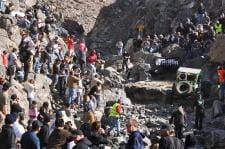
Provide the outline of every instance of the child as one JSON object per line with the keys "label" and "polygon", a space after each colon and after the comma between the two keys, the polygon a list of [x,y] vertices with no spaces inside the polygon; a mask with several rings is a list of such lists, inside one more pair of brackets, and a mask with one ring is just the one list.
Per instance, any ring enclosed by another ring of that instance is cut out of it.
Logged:
{"label": "child", "polygon": [[29,113],[29,117],[31,121],[37,120],[38,114],[37,102],[36,101],[32,101],[32,103],[30,107],[29,111],[28,115]]}

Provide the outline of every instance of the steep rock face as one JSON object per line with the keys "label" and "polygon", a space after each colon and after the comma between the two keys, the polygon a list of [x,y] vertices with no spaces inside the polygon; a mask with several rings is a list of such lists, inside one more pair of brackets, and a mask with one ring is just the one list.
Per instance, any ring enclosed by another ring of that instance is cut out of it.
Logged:
{"label": "steep rock face", "polygon": [[172,88],[172,82],[163,82],[157,81],[147,82],[141,81],[139,82],[127,84],[125,86],[125,90],[127,95],[131,100],[132,102],[137,103],[143,103],[141,102],[147,103],[152,101],[156,102],[158,101],[162,101],[162,100],[165,96],[165,94],[167,90]]}
{"label": "steep rock face", "polygon": [[223,35],[219,35],[221,36],[218,36],[215,42],[210,49],[209,56],[210,54],[210,61],[216,63],[223,63],[224,61],[224,55],[225,57],[224,50],[224,45],[225,39]]}
{"label": "steep rock face", "polygon": [[[114,53],[113,48],[115,48],[115,44],[117,40],[121,39],[125,42],[128,36],[137,36],[136,24],[138,20],[142,17],[144,18],[145,26],[145,32],[152,33],[166,33],[171,32],[173,28],[177,25],[177,22],[183,20],[188,17],[192,17],[196,10],[196,1],[192,0],[167,0],[169,1],[161,0],[126,0],[128,1],[121,0],[117,0],[116,2],[108,6],[103,8],[100,12],[99,16],[98,16],[94,27],[92,31],[88,35],[89,43],[92,43],[94,45],[93,48],[99,48],[104,51],[111,49],[111,52]],[[215,9],[214,2],[206,5]]]}
{"label": "steep rock face", "polygon": [[54,1],[50,2],[53,7],[56,11],[53,12],[58,13],[62,13],[63,16],[65,20],[66,21],[65,26],[68,30],[72,31],[76,30],[77,25],[81,24],[83,27],[86,33],[90,32],[92,29],[99,14],[100,10],[104,7],[109,5],[115,2],[115,0],[66,0],[68,1],[52,0]]}

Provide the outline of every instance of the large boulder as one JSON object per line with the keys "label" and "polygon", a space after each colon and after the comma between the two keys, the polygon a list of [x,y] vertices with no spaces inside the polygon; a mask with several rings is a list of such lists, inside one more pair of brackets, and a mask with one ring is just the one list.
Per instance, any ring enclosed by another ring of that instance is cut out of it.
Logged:
{"label": "large boulder", "polygon": [[37,2],[37,0],[26,0],[24,1],[27,6],[27,7],[31,7],[35,5]]}
{"label": "large boulder", "polygon": [[121,98],[123,104],[127,105],[131,105],[131,102],[129,98],[127,97],[125,92],[124,89],[118,88],[109,88],[111,89],[107,89],[102,92],[103,94],[103,100],[106,102],[115,102],[119,99]]}
{"label": "large boulder", "polygon": [[150,79],[151,77],[150,73],[149,73],[151,69],[151,68],[150,64],[142,63],[136,65],[131,69],[130,74],[130,75],[129,79],[135,81],[135,82],[140,81],[145,81]]}
{"label": "large boulder", "polygon": [[151,53],[144,51],[139,51],[135,53],[134,52],[134,56],[132,60],[134,64],[143,63],[151,64],[151,65],[155,63],[155,58],[158,56],[160,57],[160,55],[157,55],[155,53]]}
{"label": "large boulder", "polygon": [[166,94],[167,90],[171,90],[173,82],[158,81],[154,81],[148,82],[141,81],[139,82],[126,84],[125,86],[125,90],[128,98],[129,97],[130,98],[132,102],[147,103],[151,102],[152,101],[162,101],[164,98]]}
{"label": "large boulder", "polygon": [[105,77],[104,76],[105,82],[105,83],[103,87],[106,88],[117,87],[121,88],[122,86],[122,82],[124,82],[125,81],[114,68],[110,67],[105,68],[102,72],[102,73]]}
{"label": "large boulder", "polygon": [[0,23],[1,21],[0,27],[5,29],[8,30],[12,25],[16,25],[16,19],[12,16],[8,14],[2,14],[0,17]]}
{"label": "large boulder", "polygon": [[9,37],[10,39],[18,45],[19,45],[21,41],[21,37],[22,38],[20,34],[20,30],[18,26],[14,25],[15,26],[11,26],[8,31]]}
{"label": "large boulder", "polygon": [[186,51],[177,44],[172,44],[170,45],[164,49],[162,51],[162,55],[165,57],[172,58],[176,57],[174,58],[181,58],[185,57],[186,53]]}
{"label": "large boulder", "polygon": [[[8,36],[7,37],[4,30],[0,30],[0,34],[1,41],[0,44],[0,48],[3,52],[3,50],[7,50],[10,48],[8,47],[13,47],[17,48],[19,46],[17,44],[9,39]],[[5,33],[3,34],[1,34],[1,33]]]}
{"label": "large boulder", "polygon": [[224,48],[225,36],[221,35],[218,35],[216,41],[215,41],[210,49],[209,55],[210,57],[210,61],[214,63],[223,63],[224,61],[225,54],[224,52]]}
{"label": "large boulder", "polygon": [[27,99],[27,94],[25,90],[24,89],[23,85],[18,82],[14,80],[13,80],[12,84],[14,84],[10,87],[9,92],[9,96],[10,98],[12,94],[17,94],[18,99],[19,97],[19,102],[22,108],[24,108],[25,112],[26,120],[28,117],[28,115],[29,103]]}
{"label": "large boulder", "polygon": [[216,129],[218,130],[213,130],[205,133],[204,138],[205,142],[205,146],[207,149],[214,148],[220,149],[225,148],[225,130],[221,129]]}
{"label": "large boulder", "polygon": [[52,82],[52,80],[46,76],[41,74],[36,74],[35,83],[35,93],[37,102],[40,107],[43,103],[43,102],[47,102],[51,103],[50,102],[52,98],[51,91],[50,92],[50,87],[49,87]]}

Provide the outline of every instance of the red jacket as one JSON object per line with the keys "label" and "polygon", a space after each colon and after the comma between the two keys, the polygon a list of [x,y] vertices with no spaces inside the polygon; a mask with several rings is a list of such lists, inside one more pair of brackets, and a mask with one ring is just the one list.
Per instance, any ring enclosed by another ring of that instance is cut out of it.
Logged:
{"label": "red jacket", "polygon": [[225,83],[225,70],[223,69],[219,69],[221,70],[217,70],[218,75],[219,79],[220,84],[221,83]]}
{"label": "red jacket", "polygon": [[8,56],[3,54],[2,55],[2,62],[3,66],[7,67],[8,65]]}
{"label": "red jacket", "polygon": [[88,57],[88,63],[95,65],[95,64],[97,60],[97,55],[95,54],[91,55]]}
{"label": "red jacket", "polygon": [[79,50],[83,51],[84,49],[85,51],[86,47],[85,43],[82,42],[78,44],[78,46]]}
{"label": "red jacket", "polygon": [[68,38],[67,45],[67,46],[69,50],[74,49],[74,40],[72,38]]}

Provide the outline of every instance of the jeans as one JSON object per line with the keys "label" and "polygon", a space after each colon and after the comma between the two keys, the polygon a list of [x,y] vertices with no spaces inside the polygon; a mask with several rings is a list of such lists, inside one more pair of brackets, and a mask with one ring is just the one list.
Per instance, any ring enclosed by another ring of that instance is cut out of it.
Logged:
{"label": "jeans", "polygon": [[196,113],[195,122],[195,127],[199,130],[203,129],[202,128],[202,124],[204,116],[204,113]]}
{"label": "jeans", "polygon": [[72,88],[67,88],[67,92],[66,95],[67,93],[66,98],[67,96],[66,100],[68,100],[66,102],[70,104],[75,100],[76,96],[76,89]]}
{"label": "jeans", "polygon": [[117,130],[117,135],[119,135],[120,131],[120,119],[115,117],[111,117],[111,124],[108,132],[111,132],[115,127]]}
{"label": "jeans", "polygon": [[198,24],[203,24],[204,15],[202,14],[198,14],[197,17]]}
{"label": "jeans", "polygon": [[180,139],[184,138],[183,137],[183,128],[185,128],[181,125],[175,125],[175,136]]}
{"label": "jeans", "polygon": [[55,89],[59,81],[59,75],[55,74],[54,78],[53,89]]}
{"label": "jeans", "polygon": [[117,54],[118,56],[122,56],[123,54],[123,48],[117,48]]}
{"label": "jeans", "polygon": [[220,98],[223,102],[224,98],[225,86],[225,83],[220,83]]}
{"label": "jeans", "polygon": [[123,71],[127,72],[128,70],[128,60],[123,60],[123,62],[122,67]]}

